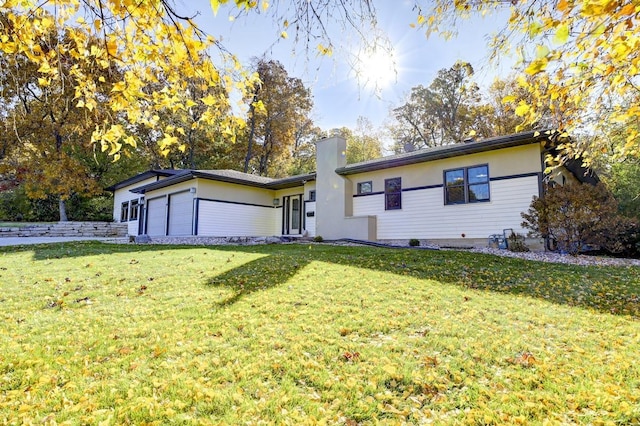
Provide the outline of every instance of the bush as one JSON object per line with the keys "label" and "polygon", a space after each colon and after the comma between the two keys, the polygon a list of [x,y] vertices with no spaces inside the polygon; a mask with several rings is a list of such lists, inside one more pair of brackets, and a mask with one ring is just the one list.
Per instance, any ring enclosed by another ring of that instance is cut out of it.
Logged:
{"label": "bush", "polygon": [[410,239],[409,242],[409,246],[414,247],[420,246],[420,241],[417,239]]}
{"label": "bush", "polygon": [[509,236],[507,240],[507,246],[510,251],[515,252],[529,252],[530,250],[525,243],[525,239],[524,235],[512,232]]}
{"label": "bush", "polygon": [[601,249],[614,254],[624,251],[628,235],[635,226],[631,220],[620,215],[617,210],[617,203],[613,196],[603,184],[592,185],[575,183],[564,185],[545,185],[544,197],[534,197],[529,209],[526,213],[522,213],[523,221],[522,226],[531,230],[530,234],[554,240],[559,250],[575,255],[581,252],[594,249]]}
{"label": "bush", "polygon": [[313,239],[314,242],[323,242],[323,237],[319,235],[317,237],[316,235]]}

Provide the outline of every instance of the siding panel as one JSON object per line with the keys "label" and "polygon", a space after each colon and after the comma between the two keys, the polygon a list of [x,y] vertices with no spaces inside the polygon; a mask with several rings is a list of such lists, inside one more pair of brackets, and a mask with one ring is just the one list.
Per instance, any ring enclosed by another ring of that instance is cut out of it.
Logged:
{"label": "siding panel", "polygon": [[265,207],[201,200],[199,201],[198,224],[198,235],[203,236],[214,236],[218,237],[229,236],[268,236],[273,235],[275,214],[276,209]]}
{"label": "siding panel", "polygon": [[310,217],[306,215],[306,213],[313,212],[315,213],[316,209],[316,202],[306,202],[305,204],[305,228],[308,233],[308,236],[313,237],[316,235],[315,230],[315,224],[316,220],[315,215]]}
{"label": "siding panel", "polygon": [[533,195],[538,194],[538,180],[536,176],[490,182],[491,202],[444,206],[443,188],[402,192],[402,210],[384,211],[384,194],[354,198],[354,215],[377,215],[378,239],[400,239],[413,238],[438,239],[461,238],[462,233],[467,238],[485,238],[490,234],[501,233],[503,229],[512,228],[517,232],[524,232],[519,225],[522,221],[520,213],[528,209]]}

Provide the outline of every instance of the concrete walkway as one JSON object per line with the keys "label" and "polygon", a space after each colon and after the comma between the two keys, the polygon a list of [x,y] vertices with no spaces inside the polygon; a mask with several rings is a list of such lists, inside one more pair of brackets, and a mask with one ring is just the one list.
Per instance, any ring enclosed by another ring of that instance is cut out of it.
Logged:
{"label": "concrete walkway", "polygon": [[27,245],[40,244],[55,243],[77,241],[105,241],[123,243],[128,243],[128,237],[121,237],[117,238],[111,237],[4,237],[0,239],[0,246],[10,246]]}

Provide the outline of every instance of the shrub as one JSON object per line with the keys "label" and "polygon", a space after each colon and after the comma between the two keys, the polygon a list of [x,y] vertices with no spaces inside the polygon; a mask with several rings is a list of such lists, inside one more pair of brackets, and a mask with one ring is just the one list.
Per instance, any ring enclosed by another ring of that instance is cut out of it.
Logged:
{"label": "shrub", "polygon": [[512,232],[508,237],[507,246],[510,251],[515,252],[529,252],[530,250],[525,243],[525,239],[524,235]]}
{"label": "shrub", "polygon": [[319,235],[317,237],[316,235],[313,239],[314,242],[323,242],[323,237]]}
{"label": "shrub", "polygon": [[605,250],[612,253],[618,253],[624,250],[626,236],[634,226],[631,220],[618,214],[616,200],[603,184],[592,185],[575,183],[564,185],[545,185],[544,197],[534,197],[529,209],[526,213],[522,213],[523,221],[522,226],[531,230],[530,235],[553,239],[557,244],[558,249],[575,255],[586,250],[596,248]]}
{"label": "shrub", "polygon": [[409,246],[414,247],[420,246],[420,241],[417,239],[410,239],[409,242]]}

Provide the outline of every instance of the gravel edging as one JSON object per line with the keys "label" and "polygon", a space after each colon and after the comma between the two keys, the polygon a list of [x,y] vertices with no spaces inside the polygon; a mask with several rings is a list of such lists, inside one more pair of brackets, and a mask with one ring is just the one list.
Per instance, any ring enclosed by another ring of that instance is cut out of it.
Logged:
{"label": "gravel edging", "polygon": [[503,250],[492,248],[482,248],[480,249],[472,249],[468,251],[479,253],[490,254],[498,256],[516,258],[534,261],[538,261],[550,263],[556,263],[585,266],[616,266],[621,267],[640,266],[640,259],[615,258],[609,257],[581,255],[574,256],[566,254],[562,254],[553,252],[512,252],[508,250]]}

